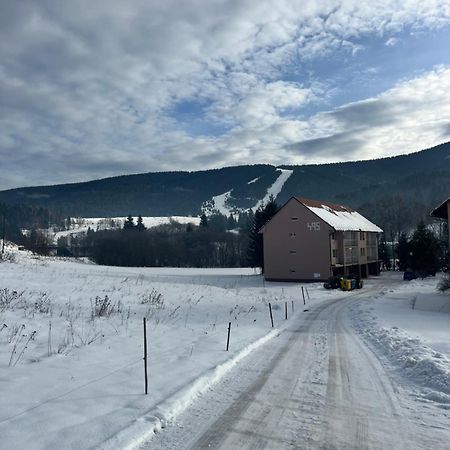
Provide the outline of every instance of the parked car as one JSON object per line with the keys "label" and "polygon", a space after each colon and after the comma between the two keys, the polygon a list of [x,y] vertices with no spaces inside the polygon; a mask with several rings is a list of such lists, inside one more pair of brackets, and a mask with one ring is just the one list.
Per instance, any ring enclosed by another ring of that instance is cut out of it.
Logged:
{"label": "parked car", "polygon": [[337,289],[341,287],[341,283],[342,277],[340,276],[332,276],[334,277],[330,277],[324,284],[324,288],[329,289]]}

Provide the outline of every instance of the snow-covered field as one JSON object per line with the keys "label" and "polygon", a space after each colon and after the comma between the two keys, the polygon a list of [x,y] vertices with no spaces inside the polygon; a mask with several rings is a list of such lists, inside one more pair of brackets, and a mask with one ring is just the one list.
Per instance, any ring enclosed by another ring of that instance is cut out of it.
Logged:
{"label": "snow-covered field", "polygon": [[[247,356],[283,332],[284,327],[306,318],[299,284],[267,283],[251,269],[211,269],[125,268],[98,266],[82,261],[40,258],[10,249],[16,255],[15,262],[0,262],[0,448],[89,448],[95,446],[118,448],[150,438],[154,431],[172,421],[196,399],[215,384],[231,369],[235,370]],[[412,301],[419,291],[432,293],[437,280],[416,281],[408,284],[387,275],[376,281],[383,291],[373,296],[369,294],[354,305],[351,314],[354,325],[379,355],[384,355],[393,373],[418,392],[416,397],[444,407],[448,407],[450,358],[449,337],[450,314],[410,309]],[[339,291],[325,291],[320,284],[310,284],[308,306],[312,308],[345,294]],[[148,319],[149,377],[149,394],[144,396],[142,318]],[[416,360],[425,360],[421,374],[414,368],[408,371]],[[228,322],[231,326],[230,352],[225,351]],[[271,329],[268,307],[270,301],[273,308],[275,329]],[[284,304],[288,304],[289,320],[285,320]]]}
{"label": "snow-covered field", "polygon": [[[278,328],[284,324],[284,303],[288,302],[290,312],[293,302],[300,312],[302,304],[300,286],[292,284],[264,284],[262,278],[251,269],[208,270],[157,268],[130,268],[104,267],[82,262],[35,257],[25,252],[17,252],[16,261],[0,263],[0,323],[4,324],[0,336],[0,432],[2,448],[62,448],[86,448],[99,444],[132,425],[133,434],[151,430],[150,417],[156,427],[181,410],[199,393],[254,347],[274,336],[269,319],[268,302],[272,302],[275,324]],[[149,395],[144,396],[143,361],[143,316],[148,318],[149,360]],[[310,297],[335,296],[336,292],[323,292],[319,285],[309,287]],[[230,351],[225,351],[228,322],[232,323]],[[99,317],[102,306],[106,313]]]}

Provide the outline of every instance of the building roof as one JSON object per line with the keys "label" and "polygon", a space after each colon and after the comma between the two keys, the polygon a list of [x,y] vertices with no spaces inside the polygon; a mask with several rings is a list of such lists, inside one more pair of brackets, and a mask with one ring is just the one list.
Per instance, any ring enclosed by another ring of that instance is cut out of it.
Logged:
{"label": "building roof", "polygon": [[447,204],[450,200],[450,197],[446,200],[440,205],[433,210],[430,215],[437,218],[448,219],[448,211]]}
{"label": "building roof", "polygon": [[303,197],[293,197],[299,202],[337,231],[357,231],[378,232],[382,232],[383,230],[360,214],[352,209],[346,206],[320,201],[302,198]]}

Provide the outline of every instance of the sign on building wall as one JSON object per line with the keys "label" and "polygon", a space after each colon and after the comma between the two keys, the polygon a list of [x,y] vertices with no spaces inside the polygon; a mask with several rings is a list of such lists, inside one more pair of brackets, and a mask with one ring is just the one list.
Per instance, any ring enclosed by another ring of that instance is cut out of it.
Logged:
{"label": "sign on building wall", "polygon": [[306,224],[309,231],[320,231],[320,222],[309,222]]}

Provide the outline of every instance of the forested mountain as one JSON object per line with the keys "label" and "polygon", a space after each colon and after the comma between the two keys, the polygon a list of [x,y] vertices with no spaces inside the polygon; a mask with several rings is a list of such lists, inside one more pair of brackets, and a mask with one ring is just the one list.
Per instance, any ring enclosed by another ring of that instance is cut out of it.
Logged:
{"label": "forested mountain", "polygon": [[277,197],[277,202],[281,204],[293,195],[331,201],[352,206],[383,227],[391,228],[396,232],[413,227],[419,218],[426,217],[431,209],[450,195],[450,142],[429,149],[407,155],[376,160],[316,165],[290,166],[253,165],[192,172],[164,172],[122,176],[81,183],[15,189],[0,192],[0,202],[25,204],[46,208],[62,216],[101,217],[135,215],[157,216],[180,215],[199,215],[204,205],[212,202],[213,197],[230,192],[226,205],[229,209],[254,207],[281,174],[280,168],[292,171]]}
{"label": "forested mountain", "polygon": [[[245,207],[251,207],[260,198],[264,197],[267,187],[271,185],[278,176],[275,167],[268,165],[253,165],[193,172],[161,172],[122,176],[87,182],[49,186],[14,189],[0,192],[0,202],[39,205],[59,212],[65,216],[98,217],[108,217],[132,215],[158,216],[181,215],[200,215],[203,202],[232,189],[239,190]],[[247,182],[258,177],[258,183],[247,184]]]}
{"label": "forested mountain", "polygon": [[286,201],[293,193],[312,198],[323,199],[353,207],[390,233],[392,230],[395,234],[413,229],[421,218],[429,221],[429,212],[436,206],[450,196],[450,143],[444,143],[436,147],[411,154],[375,160],[297,167],[292,167],[294,172],[284,185],[283,189],[277,199],[280,203]]}

